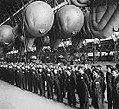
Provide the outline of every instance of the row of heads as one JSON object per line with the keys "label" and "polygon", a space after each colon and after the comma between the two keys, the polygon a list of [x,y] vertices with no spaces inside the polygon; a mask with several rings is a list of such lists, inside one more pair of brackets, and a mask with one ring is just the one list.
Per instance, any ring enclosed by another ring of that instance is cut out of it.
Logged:
{"label": "row of heads", "polygon": [[29,62],[31,63],[17,62],[8,62],[10,63],[6,62],[0,62],[0,67],[9,68],[15,68],[30,69],[37,69],[35,68],[43,69],[47,69],[45,70],[50,69],[51,71],[51,69],[66,70],[79,70],[80,68],[85,69],[83,68],[87,68],[87,65],[80,64],[78,65],[79,64],[71,65],[64,65],[61,63],[56,64],[50,63],[46,64],[48,63],[38,63],[40,64]]}
{"label": "row of heads", "polygon": [[[69,65],[64,65],[60,63],[56,64],[50,63],[51,64],[42,63],[36,64],[35,62],[35,64],[31,62],[32,63],[17,62],[14,63],[12,62],[7,63],[9,62],[0,62],[0,67],[15,68],[30,69],[37,69],[35,68],[50,70],[54,69],[61,70],[77,70],[84,69],[82,70],[89,68],[89,65],[87,64],[83,65],[85,64],[81,64]],[[106,65],[107,70],[108,69],[111,69],[111,71],[115,71],[119,69],[119,64],[116,64],[116,66],[108,65]],[[102,69],[102,66],[100,65],[95,65],[97,66],[93,65],[91,67],[92,70],[96,70],[97,71]]]}
{"label": "row of heads", "polygon": [[[106,65],[106,71],[112,74],[113,76],[117,76],[119,73],[119,66],[118,62],[115,66],[113,65]],[[96,66],[91,66],[92,72],[92,73],[96,73],[100,75],[100,72],[99,71],[101,70],[102,66],[98,65]]]}

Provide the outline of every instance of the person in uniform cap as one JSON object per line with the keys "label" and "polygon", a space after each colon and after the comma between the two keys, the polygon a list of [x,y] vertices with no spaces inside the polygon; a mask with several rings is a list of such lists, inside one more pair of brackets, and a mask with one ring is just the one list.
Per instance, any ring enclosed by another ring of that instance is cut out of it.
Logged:
{"label": "person in uniform cap", "polygon": [[57,101],[62,102],[63,102],[62,96],[61,93],[61,83],[62,85],[61,77],[58,71],[58,69],[54,69],[54,87],[55,93],[57,97]]}
{"label": "person in uniform cap", "polygon": [[4,73],[4,66],[1,62],[0,69],[0,80],[3,80],[4,76],[3,77]]}
{"label": "person in uniform cap", "polygon": [[32,92],[32,68],[31,70],[30,65],[28,65],[27,69],[27,73],[28,85],[28,91]]}
{"label": "person in uniform cap", "polygon": [[22,88],[22,78],[23,76],[22,71],[20,67],[21,66],[17,66],[16,75],[16,79],[15,77],[16,81],[16,86],[20,88]]}
{"label": "person in uniform cap", "polygon": [[105,78],[104,74],[101,69],[102,69],[102,66],[101,65],[97,65],[96,67],[99,71],[100,76],[105,80]]}
{"label": "person in uniform cap", "polygon": [[93,74],[95,78],[92,84],[92,89],[91,87],[92,91],[91,90],[92,93],[93,105],[95,109],[103,109],[104,107],[104,94],[106,87],[105,83],[103,79],[100,75],[100,73],[98,69],[94,69],[93,72]]}
{"label": "person in uniform cap", "polygon": [[49,68],[47,67],[45,71],[46,75],[46,79],[47,87],[47,95],[48,99],[53,99],[53,78],[54,78],[53,74]]}
{"label": "person in uniform cap", "polygon": [[93,81],[94,80],[93,75],[93,70],[97,67],[93,65],[91,67],[91,80]]}
{"label": "person in uniform cap", "polygon": [[14,80],[15,81],[14,85],[17,86],[16,84],[18,83],[16,83],[17,79],[17,64],[15,63],[13,67],[14,71],[14,77],[15,75]]}
{"label": "person in uniform cap", "polygon": [[25,72],[26,69],[24,65],[21,66],[22,74],[22,89],[26,90],[27,88],[26,83],[27,85],[26,80],[26,70]]}
{"label": "person in uniform cap", "polygon": [[26,64],[22,65],[24,66],[23,73],[24,71],[24,89],[27,90],[28,88],[28,65]]}
{"label": "person in uniform cap", "polygon": [[4,65],[3,76],[3,81],[8,82],[9,82],[10,78],[9,77],[9,69],[8,71],[9,67],[8,69],[9,65],[7,64]]}
{"label": "person in uniform cap", "polygon": [[42,67],[39,66],[37,69],[38,73],[38,88],[40,92],[41,97],[42,96],[45,96],[45,91],[43,87],[43,71]]}
{"label": "person in uniform cap", "polygon": [[84,71],[87,75],[91,83],[92,78],[91,75],[91,71],[89,67],[88,68],[88,64],[85,64],[85,68]]}
{"label": "person in uniform cap", "polygon": [[113,92],[112,96],[113,102],[113,109],[119,109],[119,73],[117,68],[115,67],[112,68],[112,73],[114,77],[113,82]]}
{"label": "person in uniform cap", "polygon": [[77,105],[76,104],[75,90],[76,88],[76,79],[73,73],[74,72],[72,72],[69,70],[66,71],[67,75],[66,81],[67,93],[68,105],[73,106]]}
{"label": "person in uniform cap", "polygon": [[76,84],[77,82],[76,86],[76,90],[79,98],[80,104],[80,109],[89,109],[89,105],[88,94],[88,88],[90,83],[88,77],[86,73],[85,75],[84,69],[85,69],[84,65],[79,65],[77,70],[78,70],[76,74]]}
{"label": "person in uniform cap", "polygon": [[113,77],[112,72],[113,68],[112,70],[113,66],[111,65],[106,65],[107,73],[106,71],[106,76],[107,90],[107,97],[108,105],[108,109],[112,109],[112,96],[113,82]]}
{"label": "person in uniform cap", "polygon": [[32,92],[38,94],[38,84],[37,77],[38,79],[37,74],[37,72],[34,66],[31,68],[32,74],[32,90],[33,88]]}
{"label": "person in uniform cap", "polygon": [[62,82],[61,83],[60,85],[61,89],[62,101],[64,97],[65,97],[66,93],[66,82],[67,74],[64,68],[64,65],[59,71],[61,77],[60,77]]}
{"label": "person in uniform cap", "polygon": [[106,76],[107,90],[107,97],[108,105],[108,109],[112,109],[112,93],[113,85],[113,81],[112,68],[114,66],[110,65],[106,65],[107,73],[106,71]]}
{"label": "person in uniform cap", "polygon": [[47,73],[44,63],[43,65],[42,63],[42,71],[43,69],[42,74],[43,85],[43,89],[45,92],[45,87],[47,82],[46,79],[47,75],[46,77]]}
{"label": "person in uniform cap", "polygon": [[9,75],[8,74],[9,78],[9,83],[13,85],[14,85],[14,83],[15,73],[12,65],[9,65],[8,69]]}

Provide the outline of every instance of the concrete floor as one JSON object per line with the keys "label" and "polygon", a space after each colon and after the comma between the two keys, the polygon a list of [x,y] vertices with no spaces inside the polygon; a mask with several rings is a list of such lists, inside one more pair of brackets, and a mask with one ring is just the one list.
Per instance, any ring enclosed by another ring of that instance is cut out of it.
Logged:
{"label": "concrete floor", "polygon": [[63,104],[55,102],[52,100],[47,99],[34,94],[30,92],[24,91],[20,89],[2,81],[0,81],[0,109],[72,109],[72,108]]}

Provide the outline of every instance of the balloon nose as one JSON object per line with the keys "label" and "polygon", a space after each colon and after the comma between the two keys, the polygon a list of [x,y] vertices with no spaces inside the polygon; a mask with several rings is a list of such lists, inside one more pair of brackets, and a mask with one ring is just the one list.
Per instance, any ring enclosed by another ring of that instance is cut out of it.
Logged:
{"label": "balloon nose", "polygon": [[45,33],[45,29],[40,29],[39,32],[40,34],[44,34]]}
{"label": "balloon nose", "polygon": [[73,35],[77,34],[77,31],[73,31],[72,34]]}

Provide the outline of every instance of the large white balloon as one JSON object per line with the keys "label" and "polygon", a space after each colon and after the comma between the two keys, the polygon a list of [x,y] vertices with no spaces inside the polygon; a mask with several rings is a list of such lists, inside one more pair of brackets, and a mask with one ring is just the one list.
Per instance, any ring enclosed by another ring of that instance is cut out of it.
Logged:
{"label": "large white balloon", "polygon": [[32,3],[27,6],[24,13],[25,21],[26,31],[28,31],[31,35],[31,36],[35,38],[36,37],[40,37],[45,35],[52,27],[54,20],[54,13],[50,5],[42,1],[36,1]]}
{"label": "large white balloon", "polygon": [[81,10],[77,7],[73,5],[66,5],[64,6],[57,11],[56,15],[56,19],[58,23],[58,29],[57,33],[62,37],[60,38],[68,38],[76,35],[81,29],[84,23],[84,16]]}
{"label": "large white balloon", "polygon": [[13,40],[15,36],[14,35],[12,31],[13,29],[11,26],[7,25],[3,25],[1,26],[0,27],[0,45],[5,46],[11,43],[12,43]]}

